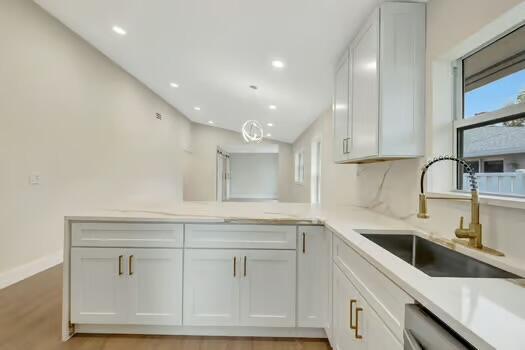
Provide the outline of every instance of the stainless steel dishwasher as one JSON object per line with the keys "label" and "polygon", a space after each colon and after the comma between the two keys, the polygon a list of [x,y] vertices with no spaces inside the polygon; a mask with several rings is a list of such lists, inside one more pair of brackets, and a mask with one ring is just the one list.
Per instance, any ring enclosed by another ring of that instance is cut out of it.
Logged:
{"label": "stainless steel dishwasher", "polygon": [[406,305],[405,310],[404,348],[404,350],[473,350],[477,349],[457,335],[441,322],[430,314],[425,309],[418,305]]}

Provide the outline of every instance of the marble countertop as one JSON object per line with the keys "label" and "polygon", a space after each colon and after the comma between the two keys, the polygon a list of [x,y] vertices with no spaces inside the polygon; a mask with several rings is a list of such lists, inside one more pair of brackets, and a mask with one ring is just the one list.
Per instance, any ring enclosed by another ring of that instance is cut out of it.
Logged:
{"label": "marble countertop", "polygon": [[[341,207],[330,209],[322,209],[305,204],[283,203],[246,203],[184,202],[179,204],[145,209],[130,208],[126,209],[106,209],[82,212],[66,217],[66,220],[75,221],[198,222],[270,223],[281,224],[323,224],[340,236],[343,240],[379,270],[478,349],[525,349],[525,280],[484,279],[476,278],[432,278],[360,235],[356,230],[366,229],[389,230],[405,230],[416,231],[418,235],[435,240],[435,236],[430,235],[398,219],[388,217],[369,210],[355,207]],[[504,258],[497,258],[459,246],[452,246],[455,250],[525,277],[525,267],[509,265]]]}

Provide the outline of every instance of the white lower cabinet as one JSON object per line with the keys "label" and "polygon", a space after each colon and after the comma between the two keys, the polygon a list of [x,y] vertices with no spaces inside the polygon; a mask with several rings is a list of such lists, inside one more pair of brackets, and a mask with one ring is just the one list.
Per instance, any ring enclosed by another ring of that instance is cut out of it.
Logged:
{"label": "white lower cabinet", "polygon": [[128,314],[128,323],[150,325],[182,325],[182,276],[183,272],[182,255],[182,250],[176,249],[127,249],[128,259],[128,304],[127,308]]}
{"label": "white lower cabinet", "polygon": [[184,324],[195,326],[230,326],[239,324],[239,292],[240,288],[239,281],[240,276],[239,265],[239,251],[235,250],[195,249],[185,249],[184,266]]}
{"label": "white lower cabinet", "polygon": [[71,322],[78,323],[119,324],[125,323],[127,317],[125,296],[126,278],[124,271],[124,254],[123,249],[113,248],[71,248]]}
{"label": "white lower cabinet", "polygon": [[295,327],[296,257],[295,251],[281,250],[237,250],[187,249],[185,253],[184,324],[188,326],[250,326],[273,327]]}
{"label": "white lower cabinet", "polygon": [[[357,296],[356,292],[351,283],[343,274],[334,263],[333,278],[333,310],[332,315],[333,319],[332,330],[332,345],[335,350],[361,349],[362,345],[355,337],[355,330],[352,328],[350,318],[353,314],[354,310],[350,310],[352,300],[356,300]],[[356,306],[352,304],[352,309]]]}
{"label": "white lower cabinet", "polygon": [[330,255],[331,241],[331,233],[320,226],[301,226],[298,230],[298,249],[297,253],[298,267],[298,273],[297,278],[298,282],[297,305],[298,303],[297,318],[297,327],[328,328],[328,305],[329,299],[328,294],[330,279],[330,271],[331,259]]}
{"label": "white lower cabinet", "polygon": [[243,270],[241,279],[240,304],[241,326],[278,327],[295,327],[296,293],[296,251],[276,251],[254,250],[243,252]]}
{"label": "white lower cabinet", "polygon": [[182,325],[182,250],[178,249],[82,248],[75,247],[71,249],[71,322],[75,323],[96,324],[137,324]]}
{"label": "white lower cabinet", "polygon": [[[143,225],[99,225],[78,225],[81,239],[70,251],[70,322],[84,326],[101,325],[188,326],[188,330],[198,326],[221,327],[300,328],[305,332],[315,328],[325,330],[335,350],[371,349],[401,349],[404,304],[415,302],[408,295],[379,272],[340,238],[321,226],[289,226],[254,225],[232,228],[233,234],[224,234],[232,225],[218,229],[215,225],[195,225],[189,235],[189,247],[182,246],[184,231],[180,226],[156,226],[151,229]],[[161,244],[141,231],[153,233],[154,237],[166,235],[169,248],[153,247],[149,244]],[[123,246],[119,248],[105,246],[104,235],[106,231],[114,242],[121,241]],[[149,242],[145,247],[137,247],[136,238]],[[264,241],[261,249],[254,249],[258,240]],[[246,234],[247,244],[239,233]],[[215,247],[214,241],[222,242]],[[196,248],[203,244],[207,248]]]}
{"label": "white lower cabinet", "polygon": [[402,350],[403,346],[388,328],[366,301],[363,301],[361,305],[362,309],[363,339],[366,345],[366,349],[371,350],[382,350],[387,349],[398,350]]}
{"label": "white lower cabinet", "polygon": [[333,288],[333,331],[332,344],[335,350],[353,350],[357,349],[376,350],[382,350],[386,349],[401,350],[402,345],[386,326],[376,313],[358,291],[349,279],[344,274],[334,263]]}

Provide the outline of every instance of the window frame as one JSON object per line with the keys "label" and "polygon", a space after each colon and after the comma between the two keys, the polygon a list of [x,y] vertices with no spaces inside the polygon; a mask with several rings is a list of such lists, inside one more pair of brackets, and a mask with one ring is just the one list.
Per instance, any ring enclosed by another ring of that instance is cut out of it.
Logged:
{"label": "window frame", "polygon": [[322,162],[322,142],[321,138],[317,137],[311,141],[310,168],[310,204],[321,204],[321,190]]}
{"label": "window frame", "polygon": [[[525,103],[511,105],[500,109],[496,111],[486,112],[481,115],[466,119],[464,116],[464,83],[463,60],[489,46],[525,25],[525,20],[473,50],[453,61],[452,60],[453,84],[453,119],[452,123],[453,135],[453,149],[455,156],[463,158],[462,151],[462,139],[460,135],[461,131],[521,118],[525,118]],[[465,193],[467,190],[459,188],[459,184],[462,183],[462,173],[457,164],[453,164],[453,192]],[[522,198],[523,197],[506,194],[492,193],[485,193],[488,195],[497,197]],[[499,157],[495,155],[479,159],[480,171],[483,171],[483,163],[485,159]]]}
{"label": "window frame", "polygon": [[297,151],[294,154],[294,181],[296,184],[303,185],[304,183],[304,152],[302,149]]}

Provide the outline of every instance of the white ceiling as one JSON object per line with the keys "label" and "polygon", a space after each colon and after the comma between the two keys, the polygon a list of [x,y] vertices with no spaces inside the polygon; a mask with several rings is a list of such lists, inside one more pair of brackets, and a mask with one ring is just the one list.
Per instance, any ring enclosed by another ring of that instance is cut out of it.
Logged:
{"label": "white ceiling", "polygon": [[[333,68],[348,41],[354,36],[358,28],[380,0],[148,0],[34,0],[38,4],[145,84],[192,120],[201,124],[213,119],[215,126],[238,131],[246,119],[257,119],[265,125],[265,132],[271,132],[273,139],[292,143],[316,117],[331,105]],[[286,62],[285,69],[277,70],[271,66],[272,59],[280,59]],[[127,35],[120,36],[111,30],[115,24],[127,30]],[[170,81],[181,85],[176,89],[169,86]],[[260,88],[255,92],[249,88],[252,83]],[[268,110],[270,104],[277,105],[277,110]],[[266,127],[267,122],[275,123],[274,127]],[[201,111],[194,111],[195,106],[201,107]]]}

